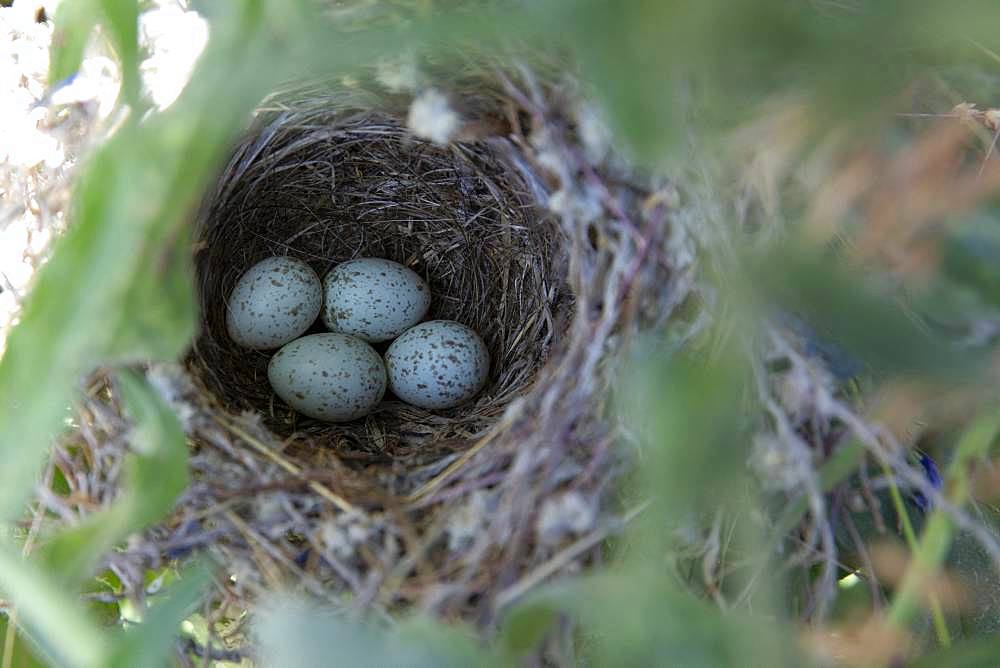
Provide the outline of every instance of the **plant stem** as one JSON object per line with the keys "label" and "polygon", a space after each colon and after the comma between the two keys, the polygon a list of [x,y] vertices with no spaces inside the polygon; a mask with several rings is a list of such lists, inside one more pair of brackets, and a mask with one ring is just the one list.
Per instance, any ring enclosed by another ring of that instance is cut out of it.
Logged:
{"label": "plant stem", "polygon": [[[932,511],[919,543],[912,548],[914,555],[888,613],[889,622],[902,628],[909,624],[917,611],[928,582],[940,569],[949,549],[954,529],[951,518],[943,509],[938,508]],[[953,461],[949,465],[945,475],[944,494],[950,503],[960,507],[968,501],[970,494],[969,478],[974,461],[986,455],[1000,428],[1000,412],[994,408],[978,417],[963,435],[957,447]]]}
{"label": "plant stem", "polygon": [[[882,462],[882,468],[889,482],[890,495],[901,524],[904,536],[911,553],[916,554],[919,548],[916,533],[913,528],[903,499],[891,470],[887,462]],[[938,641],[942,646],[947,647],[951,645],[950,635],[943,614],[939,599],[935,593],[929,592],[928,598],[935,631]],[[892,613],[890,609],[890,620]]]}

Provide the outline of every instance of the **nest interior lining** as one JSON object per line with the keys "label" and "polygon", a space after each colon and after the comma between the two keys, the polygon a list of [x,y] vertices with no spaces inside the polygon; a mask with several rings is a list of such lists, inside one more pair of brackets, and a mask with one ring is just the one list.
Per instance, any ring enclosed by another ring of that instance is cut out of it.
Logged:
{"label": "nest interior lining", "polygon": [[[397,120],[374,112],[339,113],[323,106],[283,113],[264,125],[239,146],[210,198],[201,222],[197,264],[203,324],[190,363],[212,394],[229,410],[259,412],[269,430],[282,437],[297,436],[292,445],[333,443],[342,451],[376,451],[390,458],[401,456],[437,457],[491,425],[513,398],[523,394],[550,353],[555,333],[571,303],[566,287],[560,228],[540,214],[531,196],[532,186],[495,145],[485,142],[440,147],[414,138]],[[397,401],[390,395],[369,417],[346,424],[321,423],[294,412],[271,392],[265,368],[272,353],[243,350],[228,337],[225,325],[226,298],[240,276],[253,264],[272,255],[292,255],[310,264],[321,277],[338,263],[357,257],[384,257],[411,267],[429,283],[433,298],[428,319],[451,319],[470,326],[482,336],[491,354],[491,371],[486,387],[473,401],[451,410],[430,412]]]}

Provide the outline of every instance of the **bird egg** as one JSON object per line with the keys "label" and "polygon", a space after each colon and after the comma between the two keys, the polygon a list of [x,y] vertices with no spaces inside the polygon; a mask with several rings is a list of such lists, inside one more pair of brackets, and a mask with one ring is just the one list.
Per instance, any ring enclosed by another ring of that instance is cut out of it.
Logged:
{"label": "bird egg", "polygon": [[386,387],[386,373],[383,360],[369,344],[357,338],[337,333],[319,333],[299,338],[281,348],[271,359],[268,366],[268,379],[276,394],[290,406],[306,416],[330,422],[345,422],[365,416],[375,408],[383,397]]}
{"label": "bird egg", "polygon": [[439,409],[454,407],[467,401],[476,395],[486,383],[490,364],[489,353],[483,341],[471,328],[454,321],[436,320],[419,324],[406,331],[389,346],[385,356],[390,389],[403,401],[422,408]]}
{"label": "bird egg", "polygon": [[331,331],[352,335],[369,342],[381,342],[395,338],[420,321],[427,314],[431,298],[429,287],[421,277],[409,268],[389,260],[377,258],[361,258],[342,263],[330,271],[324,279],[324,294],[323,321]]}
{"label": "bird egg", "polygon": [[277,348],[302,335],[316,319],[322,307],[322,286],[316,272],[302,261],[288,257],[271,257],[255,264],[240,277],[230,295],[227,306],[227,329],[231,338],[238,344],[246,348],[263,350]]}

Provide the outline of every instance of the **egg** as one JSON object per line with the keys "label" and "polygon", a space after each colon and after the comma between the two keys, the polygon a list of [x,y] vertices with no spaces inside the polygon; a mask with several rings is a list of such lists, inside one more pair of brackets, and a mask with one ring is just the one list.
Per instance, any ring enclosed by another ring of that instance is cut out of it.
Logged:
{"label": "egg", "polygon": [[242,347],[261,350],[277,348],[302,335],[316,319],[322,307],[322,286],[318,275],[305,262],[289,257],[271,257],[255,264],[238,280],[230,295],[227,306],[227,327],[230,337]]}
{"label": "egg", "polygon": [[429,287],[419,275],[405,266],[389,260],[377,258],[362,258],[342,263],[329,272],[324,280],[324,298],[323,321],[331,331],[352,335],[369,342],[380,342],[392,339],[419,322],[427,313],[431,299]]}
{"label": "egg", "polygon": [[472,329],[455,321],[435,320],[419,324],[406,331],[389,346],[385,358],[390,388],[403,401],[422,408],[439,409],[454,407],[469,400],[481,390],[486,382],[490,364],[489,353],[483,341]]}
{"label": "egg", "polygon": [[330,422],[345,422],[365,416],[372,411],[383,398],[387,380],[383,360],[372,347],[360,339],[337,333],[321,333],[302,337],[282,347],[271,359],[268,366],[268,379],[276,394],[291,407],[307,416]]}

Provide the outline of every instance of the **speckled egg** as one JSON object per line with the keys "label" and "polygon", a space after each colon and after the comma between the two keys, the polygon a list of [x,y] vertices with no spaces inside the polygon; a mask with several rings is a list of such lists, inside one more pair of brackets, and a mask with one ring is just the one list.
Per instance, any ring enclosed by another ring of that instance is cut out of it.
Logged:
{"label": "speckled egg", "polygon": [[382,359],[371,346],[357,338],[337,333],[321,333],[300,338],[282,347],[271,359],[268,366],[268,378],[275,393],[291,407],[307,416],[330,422],[346,422],[366,415],[372,411],[382,399],[386,388],[386,371]]}
{"label": "speckled egg", "polygon": [[342,263],[329,272],[324,280],[324,298],[323,321],[331,331],[353,335],[370,342],[379,342],[393,339],[417,323],[425,316],[430,305],[430,290],[422,278],[409,268],[389,260],[377,258],[363,258]]}
{"label": "speckled egg", "polygon": [[230,295],[227,307],[227,327],[230,337],[241,346],[253,349],[268,349],[277,348],[302,335],[316,319],[322,307],[322,286],[318,276],[305,262],[289,257],[271,257],[254,265],[239,279]]}
{"label": "speckled egg", "polygon": [[390,345],[385,357],[390,389],[403,401],[422,408],[439,409],[454,407],[469,400],[481,390],[486,382],[490,364],[489,354],[483,341],[473,330],[457,322],[445,320],[436,320],[419,324],[406,331]]}

